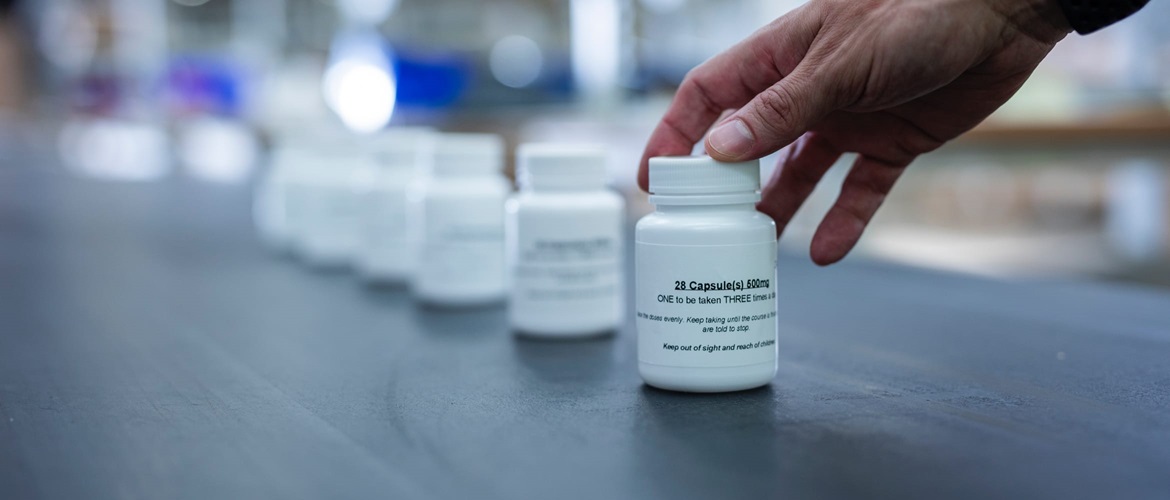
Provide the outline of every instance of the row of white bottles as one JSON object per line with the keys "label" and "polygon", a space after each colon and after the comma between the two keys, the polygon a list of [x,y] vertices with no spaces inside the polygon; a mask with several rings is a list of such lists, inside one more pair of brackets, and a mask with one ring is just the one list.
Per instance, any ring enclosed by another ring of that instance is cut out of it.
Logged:
{"label": "row of white bottles", "polygon": [[311,266],[354,269],[366,282],[408,283],[415,298],[427,304],[457,307],[509,302],[513,329],[535,336],[582,336],[613,331],[623,319],[623,247],[624,205],[622,198],[604,187],[605,155],[602,149],[552,145],[525,145],[517,152],[520,192],[513,195],[511,184],[503,174],[505,148],[500,137],[486,134],[444,134],[422,129],[394,129],[366,139],[322,135],[283,142],[273,154],[273,166],[258,185],[254,216],[262,238],[275,249],[296,255]]}

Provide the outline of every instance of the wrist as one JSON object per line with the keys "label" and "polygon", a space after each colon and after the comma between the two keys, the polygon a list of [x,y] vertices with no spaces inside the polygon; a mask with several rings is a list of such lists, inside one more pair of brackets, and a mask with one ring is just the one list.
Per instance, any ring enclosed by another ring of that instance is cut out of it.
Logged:
{"label": "wrist", "polygon": [[1072,31],[1072,27],[1062,11],[1059,0],[986,0],[990,7],[1006,19],[1019,33],[1047,44],[1054,44],[1059,41]]}

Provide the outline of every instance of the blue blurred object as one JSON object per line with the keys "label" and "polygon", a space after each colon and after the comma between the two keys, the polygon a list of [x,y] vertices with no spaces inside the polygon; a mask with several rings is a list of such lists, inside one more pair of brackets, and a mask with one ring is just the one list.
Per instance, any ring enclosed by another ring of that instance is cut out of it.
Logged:
{"label": "blue blurred object", "polygon": [[203,114],[230,117],[237,117],[241,115],[246,105],[243,89],[246,79],[246,72],[233,62],[211,57],[189,55],[176,57],[171,63],[168,69],[165,85],[166,102],[171,112],[178,115]]}
{"label": "blue blurred object", "polygon": [[439,53],[404,50],[394,52],[394,68],[398,78],[397,101],[399,106],[428,109],[444,109],[456,104],[466,91],[473,74],[473,64],[469,58],[455,53]]}

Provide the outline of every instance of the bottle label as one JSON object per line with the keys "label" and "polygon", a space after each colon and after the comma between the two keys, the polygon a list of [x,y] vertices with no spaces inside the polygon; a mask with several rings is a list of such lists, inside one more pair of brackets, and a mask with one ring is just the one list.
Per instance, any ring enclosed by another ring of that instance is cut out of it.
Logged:
{"label": "bottle label", "polygon": [[308,230],[306,245],[310,253],[319,254],[318,257],[341,259],[353,253],[358,246],[360,229],[358,216],[360,211],[356,198],[351,195],[344,185],[325,185],[314,186],[307,192],[304,202],[307,206],[304,210],[302,223]]}
{"label": "bottle label", "polygon": [[415,272],[418,284],[426,288],[498,287],[502,290],[505,279],[504,262],[504,217],[501,201],[494,199],[463,200],[458,206],[446,206],[442,201],[427,200],[425,222],[421,244],[417,249],[415,257],[420,264]]}
{"label": "bottle label", "polygon": [[636,318],[639,360],[646,363],[683,367],[731,367],[770,362],[776,358],[776,242],[766,242],[754,244],[712,246],[666,245],[638,242],[636,248]]}
{"label": "bottle label", "polygon": [[372,190],[365,195],[363,210],[364,235],[362,265],[372,272],[391,272],[405,274],[410,268],[406,223],[407,222],[405,193],[403,189],[392,187]]}
{"label": "bottle label", "polygon": [[[557,237],[551,234],[537,236],[531,231],[518,231],[514,260],[512,301],[515,308],[533,312],[548,306],[579,306],[573,312],[610,315],[614,312],[620,285],[620,233],[603,229],[589,234],[577,230],[576,237]],[[564,315],[565,311],[548,311]]]}
{"label": "bottle label", "polygon": [[528,316],[540,316],[605,317],[616,322],[619,306],[623,220],[619,211],[604,211],[590,210],[553,212],[529,209],[517,211],[509,220],[508,253],[511,266],[511,292],[512,310]]}

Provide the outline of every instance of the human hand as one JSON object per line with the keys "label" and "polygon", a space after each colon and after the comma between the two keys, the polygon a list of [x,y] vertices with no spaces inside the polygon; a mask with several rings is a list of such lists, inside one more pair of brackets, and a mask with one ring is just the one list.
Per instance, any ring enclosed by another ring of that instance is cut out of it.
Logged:
{"label": "human hand", "polygon": [[827,170],[845,151],[858,153],[837,200],[816,231],[809,251],[814,262],[824,266],[838,261],[850,251],[902,172],[914,159],[973,128],[1015,93],[1053,46],[1071,30],[1053,0],[812,0],[689,72],[650,139],[641,162],[638,179],[641,187],[648,190],[648,159],[654,156],[687,155],[723,112],[734,110],[708,134],[704,147],[713,158],[724,161],[740,161],[760,158],[788,146],[773,176],[764,187],[758,209],[774,218],[779,235]]}

